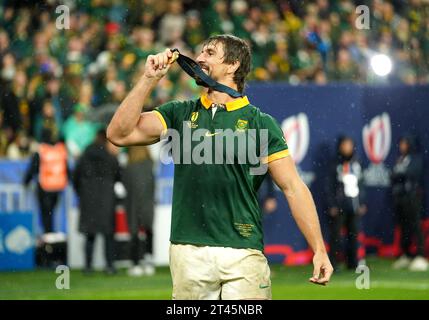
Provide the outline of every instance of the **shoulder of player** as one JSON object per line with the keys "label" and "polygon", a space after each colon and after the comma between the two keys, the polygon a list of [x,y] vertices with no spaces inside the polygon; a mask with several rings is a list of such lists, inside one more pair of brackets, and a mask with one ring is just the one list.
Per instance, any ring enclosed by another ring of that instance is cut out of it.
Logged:
{"label": "shoulder of player", "polygon": [[249,103],[248,105],[243,108],[241,112],[249,116],[249,118],[254,118],[256,119],[260,117],[261,111],[258,107],[254,105]]}
{"label": "shoulder of player", "polygon": [[198,103],[198,99],[193,99],[189,100],[172,100],[166,103],[174,105],[174,107],[178,107],[183,108],[193,107]]}
{"label": "shoulder of player", "polygon": [[276,122],[275,118],[269,114],[262,111],[257,107],[251,104],[250,103],[248,110],[250,111],[248,111],[252,116],[255,120],[256,120],[262,125],[268,125],[274,122]]}
{"label": "shoulder of player", "polygon": [[168,109],[175,114],[187,113],[189,111],[193,109],[194,109],[198,102],[195,98],[194,100],[172,100],[165,103],[161,105],[154,109],[155,111],[159,111],[163,109],[165,110]]}

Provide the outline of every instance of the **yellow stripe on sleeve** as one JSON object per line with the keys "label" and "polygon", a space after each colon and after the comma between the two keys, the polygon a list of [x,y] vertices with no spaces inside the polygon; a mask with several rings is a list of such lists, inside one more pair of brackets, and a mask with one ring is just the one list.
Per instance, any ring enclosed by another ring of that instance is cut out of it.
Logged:
{"label": "yellow stripe on sleeve", "polygon": [[262,163],[266,164],[278,159],[284,158],[290,155],[289,150],[290,149],[286,149],[272,154],[267,157],[265,157],[262,159]]}
{"label": "yellow stripe on sleeve", "polygon": [[158,117],[162,124],[164,128],[164,130],[167,130],[168,128],[166,122],[164,118],[160,112],[156,110],[153,110],[154,112]]}

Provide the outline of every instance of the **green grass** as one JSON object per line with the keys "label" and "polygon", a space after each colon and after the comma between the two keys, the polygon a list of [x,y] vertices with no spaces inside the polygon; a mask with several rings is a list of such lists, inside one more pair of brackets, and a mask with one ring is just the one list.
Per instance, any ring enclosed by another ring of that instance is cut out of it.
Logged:
{"label": "green grass", "polygon": [[[279,265],[272,265],[272,287],[273,299],[429,299],[429,272],[422,272],[414,273],[407,271],[395,271],[391,269],[391,260],[371,258],[367,261],[370,272],[370,289],[357,289],[355,285],[356,278],[360,275],[350,271],[344,271],[334,275],[328,286],[322,287],[307,282],[312,270],[311,266],[303,266],[287,267]],[[58,275],[53,271],[42,270],[29,272],[14,272],[0,273],[0,299],[157,299],[171,299],[171,280],[169,269],[165,267],[157,269],[157,273],[154,277],[131,278],[127,276],[125,270],[121,270],[116,276],[107,276],[99,271],[87,277],[77,270],[71,272],[69,290],[57,290],[55,284]]]}

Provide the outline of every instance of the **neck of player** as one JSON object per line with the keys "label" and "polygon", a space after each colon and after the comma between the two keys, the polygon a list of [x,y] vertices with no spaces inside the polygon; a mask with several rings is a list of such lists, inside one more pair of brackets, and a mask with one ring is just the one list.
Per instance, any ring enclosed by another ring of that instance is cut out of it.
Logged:
{"label": "neck of player", "polygon": [[[226,93],[216,91],[210,88],[208,88],[207,95],[208,99],[214,103],[223,104],[236,100],[237,98],[232,97]],[[237,90],[237,86],[235,83],[227,82],[229,83],[224,83],[220,82],[220,83],[230,87],[231,88],[235,90]]]}

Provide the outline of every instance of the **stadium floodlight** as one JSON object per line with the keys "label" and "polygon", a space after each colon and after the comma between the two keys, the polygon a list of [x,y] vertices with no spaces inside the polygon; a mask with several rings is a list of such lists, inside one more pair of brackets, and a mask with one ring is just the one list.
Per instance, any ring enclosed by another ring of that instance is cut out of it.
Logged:
{"label": "stadium floodlight", "polygon": [[387,76],[392,70],[393,65],[390,57],[384,54],[374,54],[370,59],[370,65],[375,74],[382,77]]}

